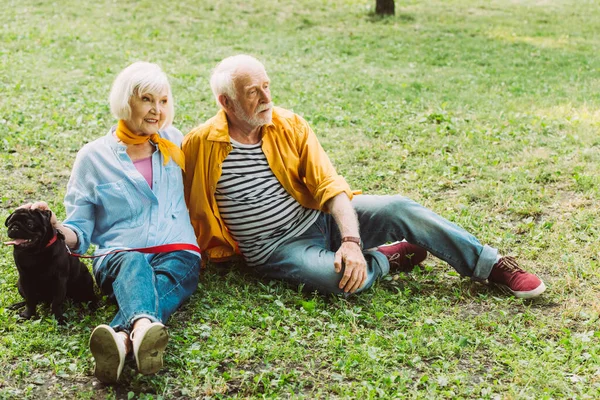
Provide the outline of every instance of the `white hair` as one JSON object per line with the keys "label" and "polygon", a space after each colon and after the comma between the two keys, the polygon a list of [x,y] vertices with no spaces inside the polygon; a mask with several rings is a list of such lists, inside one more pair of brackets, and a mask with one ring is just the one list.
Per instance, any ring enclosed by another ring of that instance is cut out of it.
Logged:
{"label": "white hair", "polygon": [[161,128],[171,125],[174,117],[174,103],[170,85],[167,76],[157,64],[139,61],[130,65],[121,71],[113,83],[109,97],[110,108],[112,113],[117,119],[128,120],[131,116],[131,110],[130,101],[133,96],[138,96],[142,94],[151,94],[159,97],[166,88],[168,93],[167,104],[169,115],[165,118],[165,122]]}
{"label": "white hair", "polygon": [[259,60],[249,55],[241,54],[239,55],[231,56],[224,59],[214,68],[210,80],[210,85],[217,104],[222,107],[218,97],[225,94],[232,100],[236,100],[235,78],[241,67],[252,66],[265,70],[264,66]]}

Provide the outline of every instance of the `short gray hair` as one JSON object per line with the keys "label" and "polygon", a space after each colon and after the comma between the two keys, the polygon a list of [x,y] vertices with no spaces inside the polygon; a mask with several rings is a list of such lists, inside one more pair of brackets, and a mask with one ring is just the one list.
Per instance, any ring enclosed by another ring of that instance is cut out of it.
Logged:
{"label": "short gray hair", "polygon": [[210,80],[210,85],[217,104],[221,107],[219,100],[219,96],[225,94],[232,100],[236,99],[235,81],[235,76],[239,69],[244,66],[252,65],[265,69],[264,65],[258,60],[250,55],[241,54],[239,55],[231,56],[224,59],[214,68]]}
{"label": "short gray hair", "polygon": [[131,110],[130,101],[132,96],[146,93],[158,96],[166,88],[168,92],[167,106],[169,113],[162,128],[171,125],[174,117],[174,103],[170,85],[167,76],[157,64],[139,61],[130,65],[121,71],[113,83],[109,97],[110,109],[115,118],[124,120],[128,120],[131,116]]}

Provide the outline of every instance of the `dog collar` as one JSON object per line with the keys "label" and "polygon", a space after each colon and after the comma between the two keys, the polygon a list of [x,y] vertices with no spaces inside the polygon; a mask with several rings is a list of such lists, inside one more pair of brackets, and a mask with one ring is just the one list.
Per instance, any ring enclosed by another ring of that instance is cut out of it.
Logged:
{"label": "dog collar", "polygon": [[55,232],[53,237],[48,243],[45,247],[46,247],[46,248],[51,246],[52,244],[56,242],[57,238],[57,233]]}

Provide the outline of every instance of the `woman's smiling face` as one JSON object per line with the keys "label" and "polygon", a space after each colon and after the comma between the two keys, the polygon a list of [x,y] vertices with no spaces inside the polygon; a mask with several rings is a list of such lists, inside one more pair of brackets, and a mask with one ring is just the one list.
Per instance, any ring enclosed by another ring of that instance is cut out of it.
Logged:
{"label": "woman's smiling face", "polygon": [[126,125],[130,129],[132,133],[139,135],[150,135],[156,133],[164,124],[168,117],[169,110],[168,103],[168,89],[164,88],[160,93],[143,93],[135,94],[130,98],[131,115],[129,119],[125,121]]}

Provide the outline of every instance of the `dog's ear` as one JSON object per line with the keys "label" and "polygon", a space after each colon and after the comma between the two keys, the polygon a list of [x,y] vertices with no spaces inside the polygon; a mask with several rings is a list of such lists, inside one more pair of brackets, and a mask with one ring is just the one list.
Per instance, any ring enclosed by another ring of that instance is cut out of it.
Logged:
{"label": "dog's ear", "polygon": [[47,210],[40,210],[41,213],[45,220],[49,221],[51,220],[52,212],[53,211]]}
{"label": "dog's ear", "polygon": [[16,213],[14,212],[10,214],[7,218],[5,222],[5,226],[8,227],[11,222],[12,218],[14,217]]}

